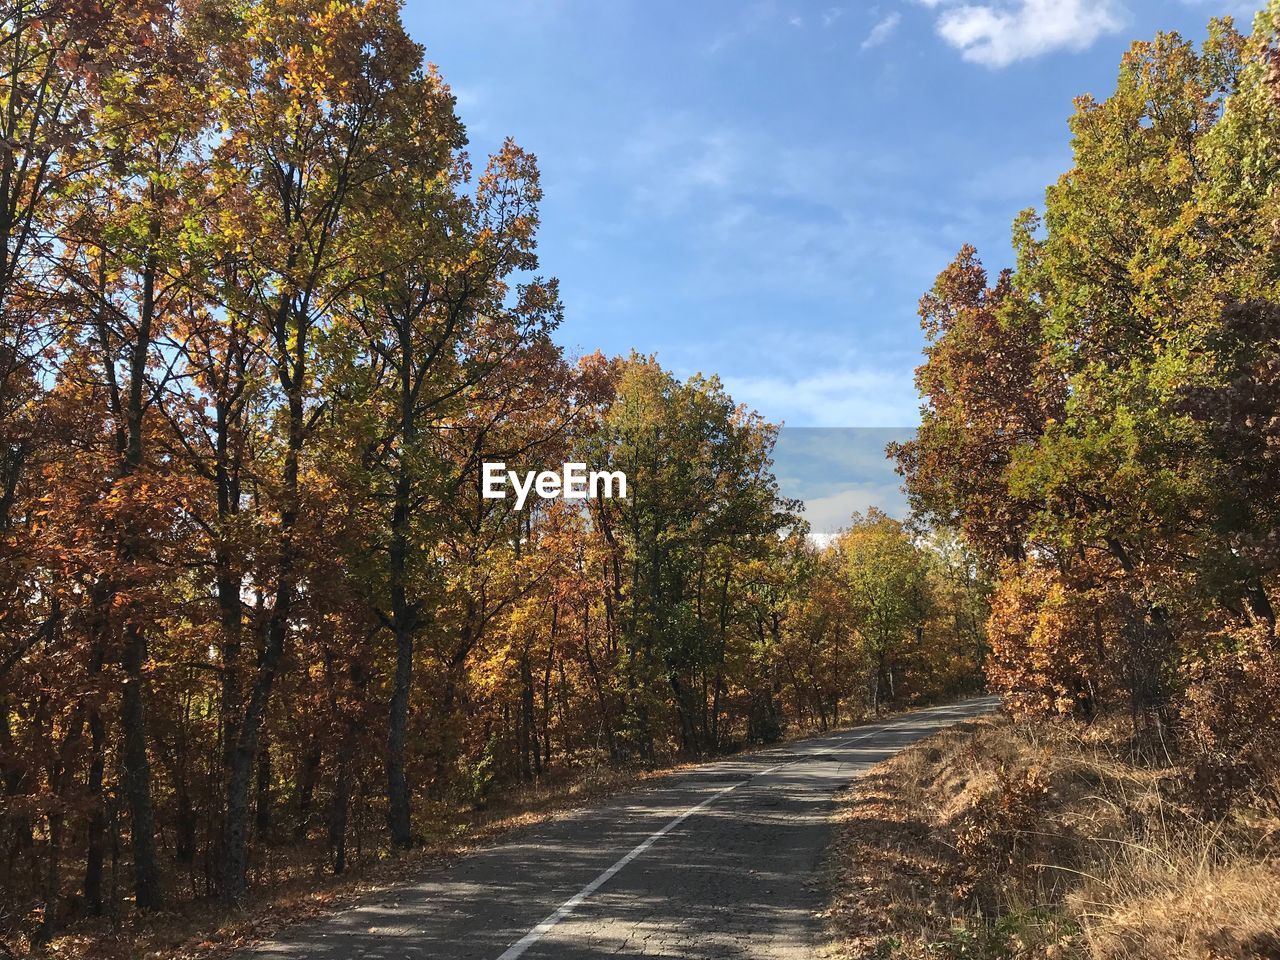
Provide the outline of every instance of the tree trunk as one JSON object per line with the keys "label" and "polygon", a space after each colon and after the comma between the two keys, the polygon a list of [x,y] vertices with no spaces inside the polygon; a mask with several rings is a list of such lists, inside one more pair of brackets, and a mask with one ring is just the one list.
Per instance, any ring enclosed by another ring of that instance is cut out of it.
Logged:
{"label": "tree trunk", "polygon": [[536,728],[533,679],[527,648],[519,662],[521,686],[521,700],[519,720],[517,726],[519,745],[521,779],[531,781],[540,776],[541,768],[540,748]]}
{"label": "tree trunk", "polygon": [[[280,369],[282,385],[288,395],[288,434],[282,479],[279,544],[279,561],[274,600],[254,681],[232,753],[226,786],[222,897],[225,903],[241,905],[247,893],[248,845],[248,823],[251,788],[259,738],[276,676],[283,656],[293,613],[292,609],[296,587],[294,566],[296,559],[295,529],[297,524],[299,497],[299,461],[305,437],[305,416],[301,384],[304,370],[303,361],[299,359]],[[306,356],[305,326],[300,328],[291,346],[301,359]]]}
{"label": "tree trunk", "polygon": [[337,759],[336,779],[328,817],[328,842],[330,853],[332,871],[336,876],[344,873],[347,864],[346,847],[347,826],[350,792],[350,777],[349,768],[352,750],[349,736],[340,748]]}
{"label": "tree trunk", "polygon": [[296,820],[293,836],[295,842],[299,843],[305,841],[310,825],[312,803],[322,761],[322,752],[318,741],[306,752],[300,777],[296,805]]}
{"label": "tree trunk", "polygon": [[262,736],[259,746],[256,767],[255,830],[258,837],[263,840],[269,835],[271,823],[271,789],[272,768],[269,738]]}
{"label": "tree trunk", "polygon": [[590,602],[584,602],[583,609],[582,639],[584,655],[588,668],[588,676],[598,704],[600,724],[606,740],[610,759],[616,761],[620,755],[612,717],[605,694],[601,675],[593,654],[590,636]]}
{"label": "tree trunk", "polygon": [[103,874],[106,820],[104,805],[105,743],[105,725],[99,708],[95,705],[91,709],[89,716],[91,743],[90,762],[87,781],[87,790],[90,806],[89,820],[87,825],[85,871],[83,886],[86,910],[90,916],[100,916],[103,911]]}
{"label": "tree trunk", "polygon": [[[103,911],[103,873],[106,823],[104,783],[105,767],[106,730],[101,708],[95,696],[88,709],[88,724],[90,732],[90,754],[86,790],[90,810],[86,834],[85,872],[83,888],[87,914],[99,917]],[[100,678],[104,659],[103,638],[99,628],[95,633],[89,671],[91,677]]]}
{"label": "tree trunk", "polygon": [[135,905],[141,911],[157,910],[162,904],[161,881],[155,839],[155,825],[151,791],[151,773],[148,752],[143,665],[147,656],[145,635],[137,626],[130,624],[125,627],[125,644],[123,662],[126,678],[123,686],[121,707],[123,787],[130,815],[130,835],[134,869]]}
{"label": "tree trunk", "polygon": [[[124,625],[121,663],[125,674],[121,704],[123,789],[130,815],[131,848],[134,861],[135,906],[141,911],[157,910],[162,904],[161,880],[156,848],[146,716],[145,666],[147,659],[147,638],[141,625],[131,621]],[[144,267],[137,334],[130,352],[127,397],[123,411],[117,411],[123,418],[123,442],[117,479],[134,476],[144,464],[143,424],[147,403],[145,398],[147,369],[156,304],[155,285],[158,268],[155,253],[151,253]],[[122,566],[128,567],[136,558],[126,532],[121,531],[118,550]],[[153,251],[159,242],[160,221],[153,219],[149,230]],[[114,357],[106,357],[106,364],[114,365]],[[108,340],[104,335],[102,344],[105,350]]]}
{"label": "tree trunk", "polygon": [[548,653],[542,680],[542,721],[541,725],[542,745],[542,752],[540,773],[551,764],[551,745],[550,722],[553,710],[551,692],[551,682],[555,656],[556,610],[553,606],[551,633],[549,640]]}
{"label": "tree trunk", "polygon": [[697,726],[689,704],[689,698],[684,685],[676,672],[672,670],[669,674],[669,682],[673,691],[681,728],[681,744],[684,751],[694,757],[700,757],[702,752],[702,745],[699,740]]}
{"label": "tree trunk", "polygon": [[405,756],[407,737],[408,709],[412,672],[413,638],[409,630],[400,625],[395,632],[396,654],[396,670],[389,712],[386,768],[388,799],[387,822],[392,845],[400,849],[408,849],[412,843],[411,812],[411,798],[405,766]]}
{"label": "tree trunk", "polygon": [[[414,634],[416,630],[416,608],[409,603],[407,590],[412,483],[408,461],[401,459],[396,482],[389,561],[390,565],[391,623],[394,636],[396,659],[395,675],[389,707],[386,764],[388,809],[387,822],[392,847],[407,850],[412,844],[411,798],[405,763],[409,703],[412,682]],[[401,428],[406,447],[411,445],[415,437],[409,373],[410,359],[406,333],[402,332],[401,383]]]}
{"label": "tree trunk", "polygon": [[233,754],[226,786],[226,819],[223,858],[223,901],[237,905],[242,903],[247,892],[248,846],[248,828],[253,774],[258,753],[257,746],[271,689],[284,647],[287,619],[292,602],[292,583],[279,589],[255,682]]}
{"label": "tree trunk", "polygon": [[35,934],[34,939],[37,944],[47,944],[57,932],[61,881],[60,865],[64,820],[63,814],[56,812],[51,812],[48,817],[48,851],[41,918],[40,925]]}

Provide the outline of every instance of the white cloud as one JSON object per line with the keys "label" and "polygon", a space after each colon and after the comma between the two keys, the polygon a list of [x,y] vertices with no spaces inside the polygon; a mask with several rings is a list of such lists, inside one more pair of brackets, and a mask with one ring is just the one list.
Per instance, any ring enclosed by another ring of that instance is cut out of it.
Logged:
{"label": "white cloud", "polygon": [[901,14],[894,10],[876,23],[861,44],[861,49],[866,50],[881,45],[893,34],[901,20]]}
{"label": "white cloud", "polygon": [[724,375],[725,384],[734,399],[762,411],[768,411],[769,417],[807,426],[832,427],[898,427],[914,421],[918,404],[910,367],[904,364],[902,369],[853,368],[844,366],[833,366],[794,376],[748,376]]}
{"label": "white cloud", "polygon": [[945,7],[936,23],[937,32],[947,43],[959,50],[965,60],[992,67],[999,67],[1061,49],[1080,51],[1094,43],[1100,36],[1119,30],[1123,25],[1122,13],[1113,0],[1007,0],[1001,3],[951,5],[945,0],[919,0],[930,8]]}
{"label": "white cloud", "polygon": [[687,114],[677,112],[660,118],[652,118],[639,124],[634,135],[621,144],[619,162],[626,171],[632,198],[637,208],[662,216],[671,217],[685,214],[692,206],[709,202],[709,197],[720,197],[749,173],[744,169],[752,155],[737,130],[704,124]]}
{"label": "white cloud", "polygon": [[804,516],[809,522],[813,534],[827,541],[840,531],[849,527],[852,516],[855,512],[866,514],[870,508],[877,508],[894,517],[904,520],[909,512],[905,495],[901,492],[901,481],[860,484],[832,495],[806,500],[804,506]]}

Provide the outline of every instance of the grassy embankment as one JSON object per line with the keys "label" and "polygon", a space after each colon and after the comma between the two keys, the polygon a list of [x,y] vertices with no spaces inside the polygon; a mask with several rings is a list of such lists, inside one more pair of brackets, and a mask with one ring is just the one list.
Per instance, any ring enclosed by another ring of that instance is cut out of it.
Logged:
{"label": "grassy embankment", "polygon": [[1199,811],[1189,772],[1166,752],[1137,749],[1128,726],[1115,719],[1094,724],[1014,724],[1004,717],[963,723],[911,747],[858,781],[842,800],[832,863],[835,897],[829,917],[833,941],[830,956],[855,960],[1242,960],[1278,960],[1280,953],[1280,789],[1238,801],[1223,817],[1206,817]]}

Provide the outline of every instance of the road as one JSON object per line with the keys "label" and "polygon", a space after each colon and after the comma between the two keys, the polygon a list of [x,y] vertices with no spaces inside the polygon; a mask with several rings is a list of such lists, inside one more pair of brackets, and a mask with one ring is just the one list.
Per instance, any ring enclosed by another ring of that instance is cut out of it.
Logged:
{"label": "road", "polygon": [[810,958],[821,939],[820,912],[828,902],[817,871],[829,841],[835,795],[854,778],[907,745],[950,724],[994,709],[994,697],[921,711],[852,730],[702,765],[522,832],[336,915],[291,928],[241,957],[270,960],[579,960],[598,957],[741,958]]}

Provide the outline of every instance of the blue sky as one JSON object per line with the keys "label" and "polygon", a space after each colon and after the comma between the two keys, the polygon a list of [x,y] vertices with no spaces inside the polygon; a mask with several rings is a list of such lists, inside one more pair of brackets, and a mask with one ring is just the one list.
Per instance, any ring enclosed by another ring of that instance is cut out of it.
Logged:
{"label": "blue sky", "polygon": [[[1044,188],[1070,164],[1067,121],[1077,94],[1104,96],[1113,88],[1119,58],[1131,40],[1172,28],[1199,39],[1210,16],[1233,12],[1247,23],[1256,4],[1219,0],[747,0],[511,0],[445,4],[408,0],[404,14],[412,33],[455,90],[477,161],[509,135],[538,156],[546,190],[540,244],[543,271],[560,277],[567,316],[559,338],[572,354],[651,352],[678,375],[719,373],[734,397],[788,427],[911,428],[919,418],[912,377],[922,345],[915,304],[962,243],[974,242],[990,268],[1008,260],[1010,222],[1019,209],[1040,204]],[[856,432],[855,455],[837,457],[824,473],[812,458],[824,434],[802,432],[780,450],[779,474],[806,479],[787,491],[834,519],[873,504],[904,513],[898,480],[880,457],[882,434]]]}
{"label": "blue sky", "polygon": [[1232,11],[1232,0],[969,0],[880,0],[870,3],[791,0],[491,0],[481,3],[408,1],[405,15],[411,31],[454,89],[478,159],[509,135],[538,156],[546,190],[540,248],[544,272],[560,276],[567,315],[559,338],[572,353],[651,351],[678,374],[719,373],[735,397],[792,426],[883,427],[915,424],[917,403],[911,381],[922,343],[915,313],[917,299],[963,242],[975,242],[990,267],[1006,261],[1010,220],[1019,209],[1035,204],[1069,159],[1066,120],[1076,93],[1107,94],[1128,41],[1171,28],[1199,38],[1209,15]]}

